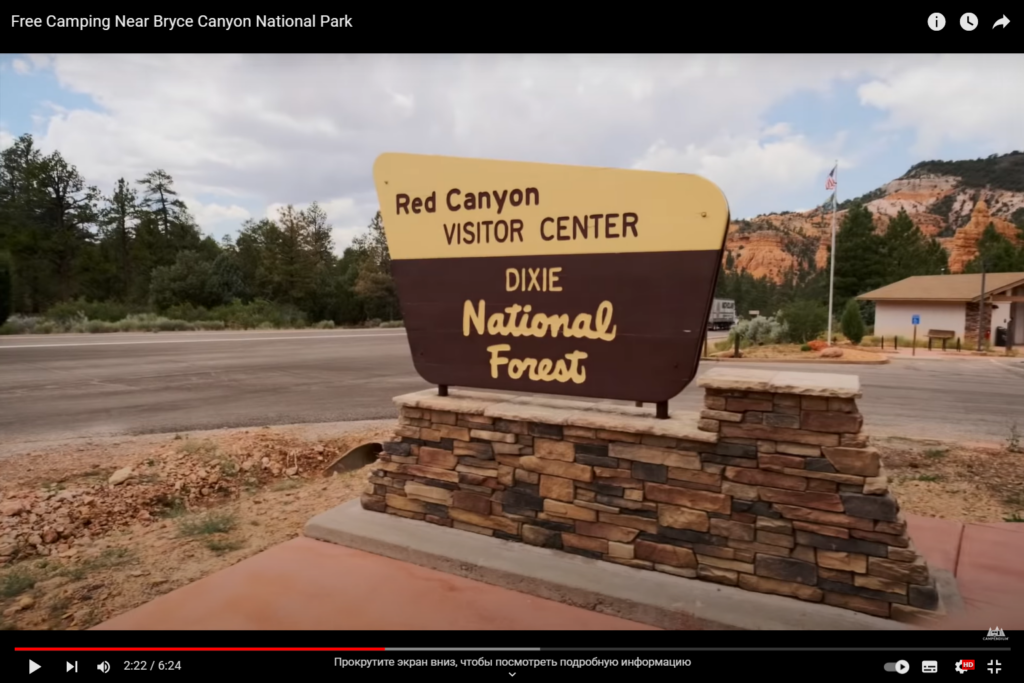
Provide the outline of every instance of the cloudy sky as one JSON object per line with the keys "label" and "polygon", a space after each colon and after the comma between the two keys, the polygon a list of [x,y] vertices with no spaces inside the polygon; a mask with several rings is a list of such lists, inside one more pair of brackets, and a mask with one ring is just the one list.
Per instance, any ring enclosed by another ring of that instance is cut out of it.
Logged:
{"label": "cloudy sky", "polygon": [[390,151],[698,173],[717,183],[726,193],[734,217],[810,208],[826,200],[825,177],[838,158],[840,199],[860,195],[898,176],[920,160],[973,158],[1024,149],[1024,62],[1019,55],[519,56],[104,55],[0,56],[0,148],[29,131],[45,150],[59,149],[93,183],[109,192],[118,176],[134,179],[157,167],[171,173],[203,229],[218,237],[233,232],[246,218],[266,216],[282,204],[304,205],[316,200],[329,212],[340,248],[365,226],[377,208],[371,170],[376,155]]}

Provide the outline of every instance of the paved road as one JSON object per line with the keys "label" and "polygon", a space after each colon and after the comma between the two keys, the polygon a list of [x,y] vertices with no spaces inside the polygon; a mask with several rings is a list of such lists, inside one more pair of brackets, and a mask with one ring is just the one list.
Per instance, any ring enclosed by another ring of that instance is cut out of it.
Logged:
{"label": "paved road", "polygon": [[[339,331],[134,334],[0,338],[0,445],[81,437],[110,436],[280,424],[393,418],[392,396],[427,388],[412,366],[404,330]],[[849,366],[745,364],[741,367],[859,374],[865,396],[860,403],[870,429],[878,434],[1004,442],[1015,419],[1024,431],[1024,363],[978,359],[974,360],[900,360],[884,366]],[[671,402],[675,409],[698,410],[702,394],[694,384]],[[701,372],[719,364],[703,363]]]}

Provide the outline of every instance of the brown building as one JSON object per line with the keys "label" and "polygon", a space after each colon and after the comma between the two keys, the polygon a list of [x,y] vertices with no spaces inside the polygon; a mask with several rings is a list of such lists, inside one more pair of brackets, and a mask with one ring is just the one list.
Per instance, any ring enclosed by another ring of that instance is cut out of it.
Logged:
{"label": "brown building", "polygon": [[[913,318],[918,317],[918,337],[927,334],[928,330],[952,331],[967,344],[977,344],[980,302],[982,297],[982,276],[978,274],[952,274],[944,275],[911,277],[859,296],[859,300],[873,301],[876,305],[875,336],[892,336],[911,337],[913,333]],[[1011,334],[1010,342],[1016,346],[1024,345],[1024,272],[1011,273],[990,273],[985,276],[985,313],[981,322],[982,334],[989,333],[994,344],[996,328],[1003,327]]]}

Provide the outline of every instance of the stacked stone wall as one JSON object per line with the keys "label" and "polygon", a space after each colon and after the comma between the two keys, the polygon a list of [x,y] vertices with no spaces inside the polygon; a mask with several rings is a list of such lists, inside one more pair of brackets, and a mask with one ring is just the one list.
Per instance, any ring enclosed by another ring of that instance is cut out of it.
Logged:
{"label": "stacked stone wall", "polygon": [[941,610],[934,579],[908,537],[906,523],[890,491],[877,449],[870,447],[856,403],[860,388],[853,376],[829,376],[835,386],[823,385],[821,374],[736,372],[722,370],[703,377],[705,409],[698,415],[656,420],[639,408],[465,392],[442,398],[430,391],[398,398],[401,420],[394,441],[386,444],[361,503],[367,509],[646,570],[845,608],[880,617],[908,620]]}

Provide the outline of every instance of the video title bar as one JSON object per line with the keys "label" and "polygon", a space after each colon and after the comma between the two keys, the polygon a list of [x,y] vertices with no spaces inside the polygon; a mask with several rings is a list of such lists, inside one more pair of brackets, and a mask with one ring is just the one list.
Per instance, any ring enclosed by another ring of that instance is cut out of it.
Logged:
{"label": "video title bar", "polygon": [[[406,11],[389,6],[349,4],[326,13],[312,9],[283,14],[237,12],[152,14],[57,13],[10,13],[0,26],[8,52],[94,50],[94,35],[105,34],[104,49],[119,52],[265,52],[271,44],[276,52],[435,52],[456,50],[466,52],[523,52],[525,38],[529,38],[530,51],[559,52],[615,52],[825,52],[829,53],[898,52],[1012,52],[1024,39],[1024,13],[1016,17],[1013,7],[977,8],[973,13],[950,7],[887,7],[882,17],[870,12],[851,13],[843,6],[816,7],[794,13],[771,6],[738,9],[728,5],[708,5],[694,13],[688,6],[666,6],[653,15],[648,12],[552,12],[547,5],[518,5],[514,14],[468,12],[447,9]],[[49,48],[45,42],[50,36],[55,40]]]}

